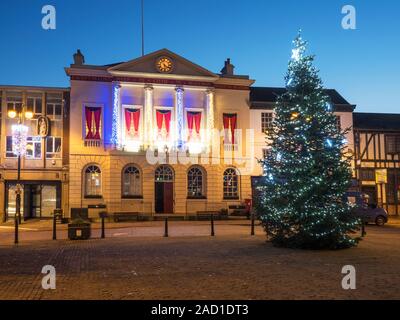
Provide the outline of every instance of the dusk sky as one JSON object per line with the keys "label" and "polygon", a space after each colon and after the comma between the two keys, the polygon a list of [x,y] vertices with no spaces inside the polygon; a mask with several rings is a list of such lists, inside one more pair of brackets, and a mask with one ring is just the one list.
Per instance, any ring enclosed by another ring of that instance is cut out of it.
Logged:
{"label": "dusk sky", "polygon": [[[399,59],[400,37],[400,0],[351,0],[347,1],[329,0],[283,0],[277,1],[257,0],[145,0],[145,48],[146,54],[165,47],[214,72],[219,72],[226,58],[230,56],[238,74],[246,74],[257,81],[255,86],[282,86],[292,46],[291,42],[301,27],[305,39],[309,41],[309,51],[317,56],[316,62],[326,87],[336,89],[351,103],[358,105],[357,111],[400,113],[400,104],[397,97],[400,91],[400,66]],[[70,86],[63,68],[72,63],[72,55],[79,47],[84,54],[88,64],[107,64],[130,60],[141,55],[140,0],[1,0],[0,5],[0,37],[1,41],[0,64],[0,85]],[[45,30],[41,28],[42,7],[48,4],[55,6],[57,13],[57,30]],[[341,28],[342,7],[348,4],[355,6],[357,13],[357,30],[345,30]]]}

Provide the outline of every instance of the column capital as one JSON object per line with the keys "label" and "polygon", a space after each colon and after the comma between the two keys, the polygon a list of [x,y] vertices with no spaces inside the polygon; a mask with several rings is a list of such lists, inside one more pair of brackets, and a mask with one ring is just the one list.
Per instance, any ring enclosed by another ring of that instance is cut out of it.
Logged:
{"label": "column capital", "polygon": [[175,91],[179,93],[180,92],[184,92],[185,91],[183,87],[181,86],[176,86]]}
{"label": "column capital", "polygon": [[121,88],[121,86],[120,82],[116,81],[113,81],[113,84],[114,88],[119,89]]}
{"label": "column capital", "polygon": [[213,88],[207,88],[205,92],[207,95],[212,94],[216,93],[215,92],[215,89]]}
{"label": "column capital", "polygon": [[153,85],[151,84],[147,84],[144,86],[144,90],[147,90],[145,91],[150,90],[150,91],[154,90]]}

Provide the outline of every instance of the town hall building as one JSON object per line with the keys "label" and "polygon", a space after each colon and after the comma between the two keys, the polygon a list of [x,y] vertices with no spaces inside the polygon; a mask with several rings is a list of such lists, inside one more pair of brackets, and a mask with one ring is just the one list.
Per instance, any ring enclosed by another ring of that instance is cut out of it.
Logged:
{"label": "town hall building", "polygon": [[[74,61],[65,71],[70,80],[70,88],[39,88],[0,86],[1,108],[1,137],[0,188],[0,214],[5,221],[15,214],[16,160],[10,143],[11,125],[16,121],[8,117],[8,111],[22,103],[36,114],[29,121],[29,152],[22,162],[21,180],[24,190],[24,217],[48,217],[51,210],[58,208],[68,217],[72,208],[89,208],[90,217],[98,217],[99,211],[137,213],[153,217],[167,215],[187,217],[201,211],[218,211],[247,203],[252,199],[251,178],[262,175],[262,168],[258,162],[268,151],[266,145],[266,134],[272,123],[275,99],[284,92],[284,88],[254,87],[255,80],[246,75],[236,75],[231,60],[227,59],[220,73],[214,73],[166,49],[163,49],[127,62],[107,65],[89,65],[79,50],[74,56]],[[355,106],[349,103],[335,90],[326,90],[336,115],[338,127],[351,129],[347,135],[347,151],[354,154],[353,113]],[[39,123],[43,117],[50,130],[41,130]]]}

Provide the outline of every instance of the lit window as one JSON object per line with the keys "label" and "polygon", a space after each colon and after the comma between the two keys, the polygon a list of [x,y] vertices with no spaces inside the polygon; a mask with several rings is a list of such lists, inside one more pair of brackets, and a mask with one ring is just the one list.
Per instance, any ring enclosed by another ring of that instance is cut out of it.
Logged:
{"label": "lit window", "polygon": [[46,158],[61,158],[61,155],[62,141],[61,137],[55,137],[49,136],[48,138],[47,136],[46,149]]}
{"label": "lit window", "polygon": [[155,181],[158,182],[171,182],[174,180],[173,173],[172,169],[168,166],[167,165],[163,165],[159,167],[158,167],[155,172]]}
{"label": "lit window", "polygon": [[262,113],[261,114],[261,129],[263,133],[267,133],[272,127],[273,121],[273,113],[271,112],[264,112]]}
{"label": "lit window", "polygon": [[91,165],[86,168],[85,173],[85,197],[90,198],[100,198],[101,196],[101,171],[99,167],[95,165]]}
{"label": "lit window", "polygon": [[197,167],[192,167],[188,172],[188,196],[189,198],[204,197],[205,195],[205,181],[203,171],[201,168]]}
{"label": "lit window", "polygon": [[223,191],[224,199],[238,199],[239,197],[238,182],[238,176],[236,171],[234,168],[230,168],[226,170],[225,171],[223,177]]}
{"label": "lit window", "polygon": [[7,136],[6,139],[6,157],[9,158],[13,158],[18,157],[13,153],[13,149],[12,136]]}
{"label": "lit window", "polygon": [[137,197],[141,196],[141,178],[139,169],[134,166],[129,166],[123,171],[123,175],[122,196],[125,197]]}
{"label": "lit window", "polygon": [[24,156],[28,159],[41,159],[42,157],[42,138],[40,137],[28,137],[27,140],[26,155]]}

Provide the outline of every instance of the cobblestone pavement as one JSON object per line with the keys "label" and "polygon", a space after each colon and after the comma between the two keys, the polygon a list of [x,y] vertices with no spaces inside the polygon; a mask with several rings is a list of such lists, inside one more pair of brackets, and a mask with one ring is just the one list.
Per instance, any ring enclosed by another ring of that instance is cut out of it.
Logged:
{"label": "cobblestone pavement", "polygon": [[[97,239],[76,242],[64,240],[53,241],[42,239],[47,231],[23,231],[23,240],[18,247],[12,246],[12,233],[2,230],[0,244],[0,299],[209,299],[213,300],[224,299],[400,299],[400,228],[389,226],[382,228],[371,226],[367,228],[368,235],[360,244],[358,248],[339,251],[303,251],[275,248],[268,242],[259,227],[255,237],[249,236],[248,222],[217,222],[215,238],[208,236],[209,227],[206,222],[192,223],[176,222],[170,224],[171,238],[162,238],[162,223],[139,224],[132,228],[108,229],[109,237],[103,240]],[[44,265],[54,265],[57,271],[57,290],[41,290],[41,270]],[[342,267],[349,264],[355,266],[357,271],[357,290],[346,291],[341,288]],[[121,230],[129,234],[111,236]]]}

